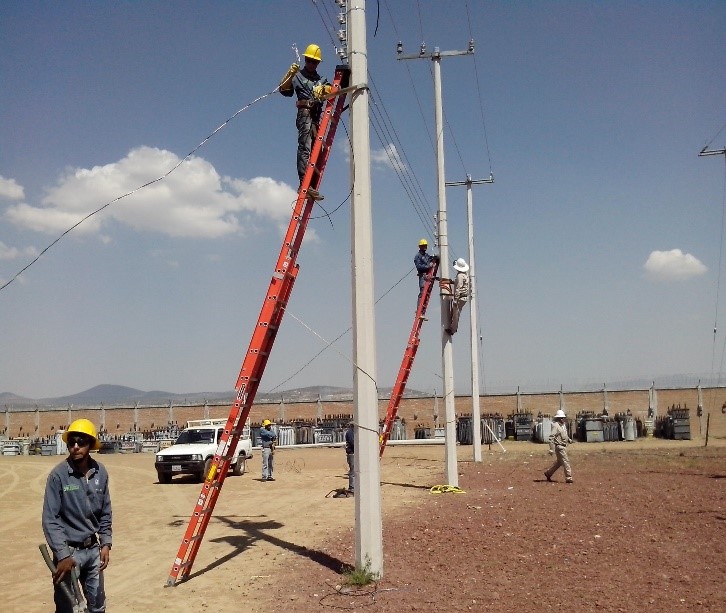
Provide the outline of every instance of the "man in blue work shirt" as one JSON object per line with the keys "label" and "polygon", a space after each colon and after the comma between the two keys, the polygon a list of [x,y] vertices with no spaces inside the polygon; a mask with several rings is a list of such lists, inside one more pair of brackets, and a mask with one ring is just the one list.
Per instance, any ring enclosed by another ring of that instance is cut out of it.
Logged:
{"label": "man in blue work shirt", "polygon": [[[298,132],[297,169],[301,185],[306,172],[314,141],[317,137],[323,105],[323,96],[331,91],[331,87],[326,79],[317,73],[317,66],[322,60],[321,48],[315,44],[309,44],[303,55],[305,62],[301,70],[297,64],[293,64],[288,72],[280,83],[279,90],[282,95],[288,97],[297,96],[296,106],[297,108],[296,125]],[[322,200],[323,196],[311,186],[308,190],[308,195],[316,200]],[[317,188],[317,182],[314,177],[313,184]]]}
{"label": "man in blue work shirt", "polygon": [[275,481],[273,474],[273,466],[274,450],[277,439],[276,433],[271,428],[272,422],[266,418],[262,423],[262,427],[259,432],[259,437],[261,442],[262,452],[262,472],[261,481]]}
{"label": "man in blue work shirt", "polygon": [[417,310],[420,303],[427,276],[433,265],[436,257],[427,253],[428,244],[426,239],[421,239],[419,242],[419,250],[414,258],[414,262],[419,279],[419,292],[417,302]]}
{"label": "man in blue work shirt", "polygon": [[71,580],[73,567],[77,567],[81,585],[90,613],[102,613],[107,609],[103,577],[103,570],[109,565],[112,540],[112,515],[108,474],[103,465],[90,457],[90,450],[100,447],[95,427],[88,419],[78,419],[72,423],[62,437],[68,448],[69,456],[49,474],[46,485],[42,516],[42,525],[46,540],[53,554],[56,570],[53,575],[56,612],[72,611],[72,604],[60,586],[64,581],[72,594]]}

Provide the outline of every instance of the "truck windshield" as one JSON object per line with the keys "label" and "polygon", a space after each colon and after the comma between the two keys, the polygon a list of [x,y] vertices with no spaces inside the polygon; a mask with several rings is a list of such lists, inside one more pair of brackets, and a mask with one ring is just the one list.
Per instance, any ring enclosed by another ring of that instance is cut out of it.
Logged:
{"label": "truck windshield", "polygon": [[192,444],[216,442],[215,439],[215,431],[207,429],[187,429],[182,432],[178,438],[175,444]]}

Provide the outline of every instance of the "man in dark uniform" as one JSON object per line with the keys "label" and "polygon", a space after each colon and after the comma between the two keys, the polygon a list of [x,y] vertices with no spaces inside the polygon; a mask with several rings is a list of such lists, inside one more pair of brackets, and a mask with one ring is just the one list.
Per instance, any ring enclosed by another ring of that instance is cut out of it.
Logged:
{"label": "man in dark uniform", "polygon": [[345,448],[348,467],[348,493],[354,493],[355,489],[354,457],[355,447],[354,422],[350,421],[345,434]]}
{"label": "man in dark uniform", "polygon": [[426,276],[433,266],[436,257],[427,253],[428,241],[422,238],[419,242],[419,250],[414,258],[414,262],[419,279],[419,292],[417,300],[417,310],[421,300],[426,280]]}
{"label": "man in dark uniform", "polygon": [[[301,184],[307,169],[313,144],[318,132],[323,105],[322,96],[331,92],[331,87],[326,79],[317,73],[317,66],[323,60],[319,45],[309,44],[304,53],[305,62],[302,70],[294,63],[281,82],[279,88],[282,95],[288,97],[297,96],[297,108],[296,125],[298,132],[297,167],[300,182]],[[307,195],[316,200],[324,199],[317,190],[310,187]]]}

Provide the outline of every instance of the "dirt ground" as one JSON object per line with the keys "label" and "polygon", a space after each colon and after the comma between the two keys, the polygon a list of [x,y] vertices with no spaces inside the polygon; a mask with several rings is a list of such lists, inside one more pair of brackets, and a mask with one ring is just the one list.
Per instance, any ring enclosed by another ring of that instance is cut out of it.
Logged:
{"label": "dirt ground", "polygon": [[[343,587],[343,568],[354,563],[354,499],[324,497],[329,491],[346,486],[344,451],[340,449],[278,449],[275,483],[260,482],[260,454],[250,461],[247,475],[227,478],[189,580],[175,587],[164,588],[200,487],[190,479],[178,478],[170,485],[157,484],[152,454],[114,454],[98,456],[110,472],[114,518],[114,546],[106,576],[109,611],[305,612],[338,609],[369,611],[544,611],[565,606],[573,611],[726,610],[726,441],[667,441],[648,439],[635,442],[572,445],[570,454],[576,483],[566,486],[561,472],[548,484],[542,473],[551,461],[544,444],[505,442],[506,451],[483,448],[483,463],[472,463],[472,447],[459,447],[461,494],[430,494],[429,487],[444,482],[444,446],[389,446],[382,461],[384,576],[379,582],[356,591]],[[61,457],[0,457],[0,590],[4,611],[41,612],[53,609],[49,574],[37,549],[43,541],[40,519],[46,475]]]}

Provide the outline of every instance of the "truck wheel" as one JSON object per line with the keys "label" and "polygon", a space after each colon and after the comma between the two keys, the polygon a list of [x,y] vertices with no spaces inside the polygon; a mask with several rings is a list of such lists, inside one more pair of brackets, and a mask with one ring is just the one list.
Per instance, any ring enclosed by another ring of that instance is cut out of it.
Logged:
{"label": "truck wheel", "polygon": [[233,475],[238,476],[242,475],[246,472],[247,466],[247,460],[246,456],[243,452],[238,458],[237,462],[233,466]]}
{"label": "truck wheel", "polygon": [[157,472],[158,480],[158,482],[162,484],[166,484],[170,483],[172,479],[172,475],[168,473],[161,472]]}
{"label": "truck wheel", "polygon": [[209,457],[205,462],[203,471],[198,477],[199,482],[203,483],[208,475],[212,465],[213,459],[213,458]]}
{"label": "truck wheel", "polygon": [[207,458],[206,462],[204,462],[204,470],[196,477],[199,479],[199,483],[203,483],[207,477],[209,473],[209,469],[212,468],[212,462],[213,458]]}

